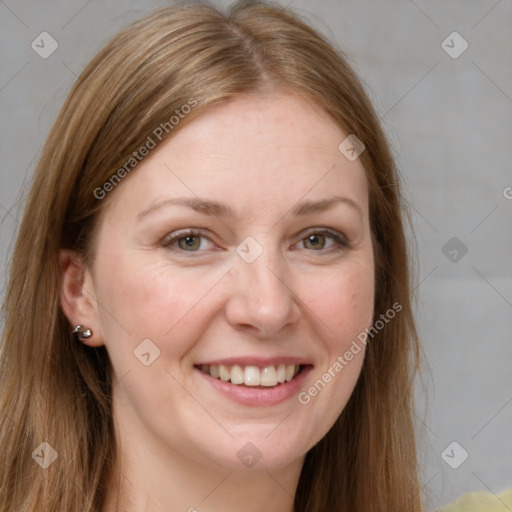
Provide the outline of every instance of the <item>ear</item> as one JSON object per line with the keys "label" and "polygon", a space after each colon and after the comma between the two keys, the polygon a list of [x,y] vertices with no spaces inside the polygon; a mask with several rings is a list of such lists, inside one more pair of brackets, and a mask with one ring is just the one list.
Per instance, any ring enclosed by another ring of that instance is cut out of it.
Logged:
{"label": "ear", "polygon": [[60,294],[61,307],[73,328],[79,324],[93,331],[92,337],[85,339],[80,339],[81,342],[92,347],[97,347],[103,345],[103,337],[101,332],[95,291],[93,285],[93,281],[92,276],[89,270],[83,262],[81,257],[75,252],[67,249],[61,249],[59,256],[59,261],[62,279]]}

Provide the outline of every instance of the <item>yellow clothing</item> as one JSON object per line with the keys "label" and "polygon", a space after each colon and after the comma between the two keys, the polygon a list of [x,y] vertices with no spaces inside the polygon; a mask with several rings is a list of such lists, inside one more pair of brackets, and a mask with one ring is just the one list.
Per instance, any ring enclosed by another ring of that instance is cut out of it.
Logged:
{"label": "yellow clothing", "polygon": [[511,488],[496,495],[484,491],[472,492],[464,495],[455,502],[438,510],[438,512],[512,512],[512,488]]}

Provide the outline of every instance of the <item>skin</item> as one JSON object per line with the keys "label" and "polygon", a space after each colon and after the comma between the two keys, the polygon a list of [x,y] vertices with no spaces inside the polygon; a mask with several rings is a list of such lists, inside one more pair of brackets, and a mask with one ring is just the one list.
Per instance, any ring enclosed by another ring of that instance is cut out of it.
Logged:
{"label": "skin", "polygon": [[[313,366],[301,390],[309,389],[373,320],[374,268],[368,213],[368,191],[364,168],[359,159],[350,162],[337,148],[346,135],[322,110],[294,95],[276,91],[270,95],[240,97],[229,103],[211,108],[156,149],[114,190],[99,221],[94,264],[88,269],[74,252],[61,251],[63,282],[61,302],[70,323],[93,328],[93,337],[83,342],[93,346],[105,345],[112,365],[114,417],[121,454],[121,511],[293,511],[293,500],[305,454],[324,436],[346,405],[362,368],[364,348],[305,406],[294,397],[274,406],[244,406],[234,403],[214,389],[193,366],[196,362],[237,356],[294,356],[308,359]],[[238,214],[238,219],[202,214],[184,206],[165,205],[138,219],[139,214],[162,199],[181,197],[206,198],[227,204]],[[352,199],[360,210],[341,202],[327,210],[300,217],[290,214],[298,202],[329,199],[336,195]],[[184,239],[165,248],[165,236],[191,228],[200,229],[206,238],[192,239],[196,251],[188,250]],[[160,349],[160,356],[146,367],[133,353],[143,339],[150,339]],[[264,250],[254,262],[246,263],[235,250],[250,235]],[[249,441],[263,454],[251,470],[241,464],[236,452]],[[349,247],[338,246],[333,238],[318,233],[327,227],[346,237]],[[112,511],[114,487],[110,484],[103,511]],[[310,239],[311,230],[318,238]]]}

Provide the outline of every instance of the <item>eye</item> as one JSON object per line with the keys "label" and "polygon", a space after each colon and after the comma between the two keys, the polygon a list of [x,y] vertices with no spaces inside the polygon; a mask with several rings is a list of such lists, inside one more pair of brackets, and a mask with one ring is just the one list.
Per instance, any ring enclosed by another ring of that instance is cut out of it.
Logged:
{"label": "eye", "polygon": [[[202,252],[211,248],[215,245],[208,237],[199,231],[190,229],[169,234],[161,242],[162,247],[177,251],[186,252]],[[343,235],[339,233],[325,229],[319,230],[312,230],[302,239],[297,244],[303,244],[303,248],[308,249],[314,252],[330,252],[349,247],[349,244]]]}
{"label": "eye", "polygon": [[209,247],[205,247],[208,243],[213,244],[210,239],[200,232],[193,230],[187,230],[168,235],[162,242],[162,246],[166,248],[170,248],[187,252],[199,252],[208,248]]}
{"label": "eye", "polygon": [[333,250],[350,247],[345,238],[339,233],[328,230],[318,230],[316,231],[310,231],[298,244],[303,244],[304,248],[314,250],[312,251],[318,252],[327,249],[335,248]]}

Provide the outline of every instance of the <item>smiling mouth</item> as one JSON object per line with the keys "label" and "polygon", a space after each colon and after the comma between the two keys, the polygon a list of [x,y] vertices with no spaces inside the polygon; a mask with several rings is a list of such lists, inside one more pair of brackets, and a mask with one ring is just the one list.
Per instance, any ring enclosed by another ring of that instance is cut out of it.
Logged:
{"label": "smiling mouth", "polygon": [[273,387],[291,381],[303,370],[306,365],[288,364],[269,365],[262,368],[252,365],[211,365],[203,364],[197,367],[199,370],[213,378],[239,386],[252,386]]}

